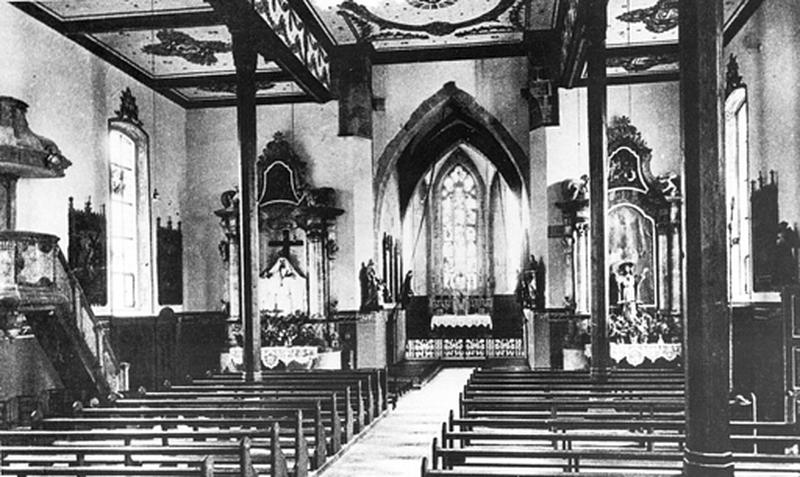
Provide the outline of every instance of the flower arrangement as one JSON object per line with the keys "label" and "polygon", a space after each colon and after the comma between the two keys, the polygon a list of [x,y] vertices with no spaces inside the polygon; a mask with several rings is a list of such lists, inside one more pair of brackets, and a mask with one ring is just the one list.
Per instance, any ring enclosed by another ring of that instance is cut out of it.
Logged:
{"label": "flower arrangement", "polygon": [[284,315],[266,311],[261,311],[261,330],[262,346],[316,346],[320,352],[339,349],[339,337],[335,323],[317,322],[309,319],[307,314],[298,310],[293,313]]}
{"label": "flower arrangement", "polygon": [[636,306],[623,306],[620,311],[612,314],[608,319],[609,337],[612,342],[637,344],[638,343],[672,343],[681,341],[680,320],[674,316],[657,314],[654,316],[641,310]]}

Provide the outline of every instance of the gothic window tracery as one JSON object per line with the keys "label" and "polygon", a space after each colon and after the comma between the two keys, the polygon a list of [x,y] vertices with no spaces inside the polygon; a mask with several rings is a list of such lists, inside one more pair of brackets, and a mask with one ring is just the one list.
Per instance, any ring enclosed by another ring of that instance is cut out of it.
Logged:
{"label": "gothic window tracery", "polygon": [[479,261],[478,238],[480,225],[479,218],[479,192],[475,178],[462,164],[457,164],[443,177],[440,190],[442,263],[443,267],[443,283],[445,288],[464,293],[470,293],[478,287],[479,279]]}

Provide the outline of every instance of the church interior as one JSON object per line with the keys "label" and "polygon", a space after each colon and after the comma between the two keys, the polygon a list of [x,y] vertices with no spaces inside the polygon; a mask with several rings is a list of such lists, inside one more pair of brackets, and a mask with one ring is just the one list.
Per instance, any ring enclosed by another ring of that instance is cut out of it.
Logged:
{"label": "church interior", "polygon": [[0,438],[0,475],[27,476],[456,476],[800,476],[800,234],[800,93],[800,2],[791,0],[44,0],[0,2]]}

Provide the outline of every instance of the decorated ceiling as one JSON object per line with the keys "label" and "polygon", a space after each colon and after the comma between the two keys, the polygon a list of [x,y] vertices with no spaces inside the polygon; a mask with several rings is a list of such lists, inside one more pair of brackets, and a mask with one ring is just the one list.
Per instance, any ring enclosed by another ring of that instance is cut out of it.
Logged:
{"label": "decorated ceiling", "polygon": [[[267,61],[260,55],[257,67],[257,101],[262,104],[321,100],[309,82],[324,90],[331,88],[329,54],[339,46],[370,43],[386,62],[407,61],[402,52],[414,52],[418,62],[435,50],[446,59],[450,48],[469,49],[474,59],[487,55],[485,47],[494,48],[492,56],[505,56],[515,46],[516,55],[525,53],[531,33],[566,32],[570,15],[581,0],[50,0],[13,3],[19,8],[61,32],[127,73],[186,107],[228,106],[235,103],[235,76],[231,36],[218,11],[221,5],[236,4],[263,22],[266,35],[275,37],[272,43],[284,47],[286,55],[272,55]],[[629,81],[646,76],[669,80],[677,78],[678,0],[608,0],[608,77]],[[746,0],[724,0],[726,24],[734,23],[740,12],[753,2]],[[570,36],[559,35],[566,46]]]}
{"label": "decorated ceiling", "polygon": [[[678,0],[608,0],[608,11],[607,44],[609,50],[607,65],[608,78],[628,78],[642,76],[678,79]],[[724,15],[723,20],[727,29],[748,2],[744,0],[724,0]]]}
{"label": "decorated ceiling", "polygon": [[486,43],[520,42],[525,31],[553,29],[557,0],[337,0],[310,0],[338,43],[350,43],[358,41],[369,41],[377,49],[409,48]]}

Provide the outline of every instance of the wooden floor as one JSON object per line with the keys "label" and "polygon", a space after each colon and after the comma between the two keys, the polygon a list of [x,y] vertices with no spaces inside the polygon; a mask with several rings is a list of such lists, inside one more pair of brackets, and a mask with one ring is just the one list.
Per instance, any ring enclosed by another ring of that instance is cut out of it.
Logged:
{"label": "wooden floor", "polygon": [[441,423],[447,419],[448,412],[458,406],[458,395],[474,368],[448,368],[443,369],[423,388],[410,390],[399,399],[397,407],[365,433],[340,459],[322,471],[321,477],[365,477],[370,476],[387,477],[414,476],[419,475],[420,462],[423,457],[430,454],[432,438],[441,430]]}

